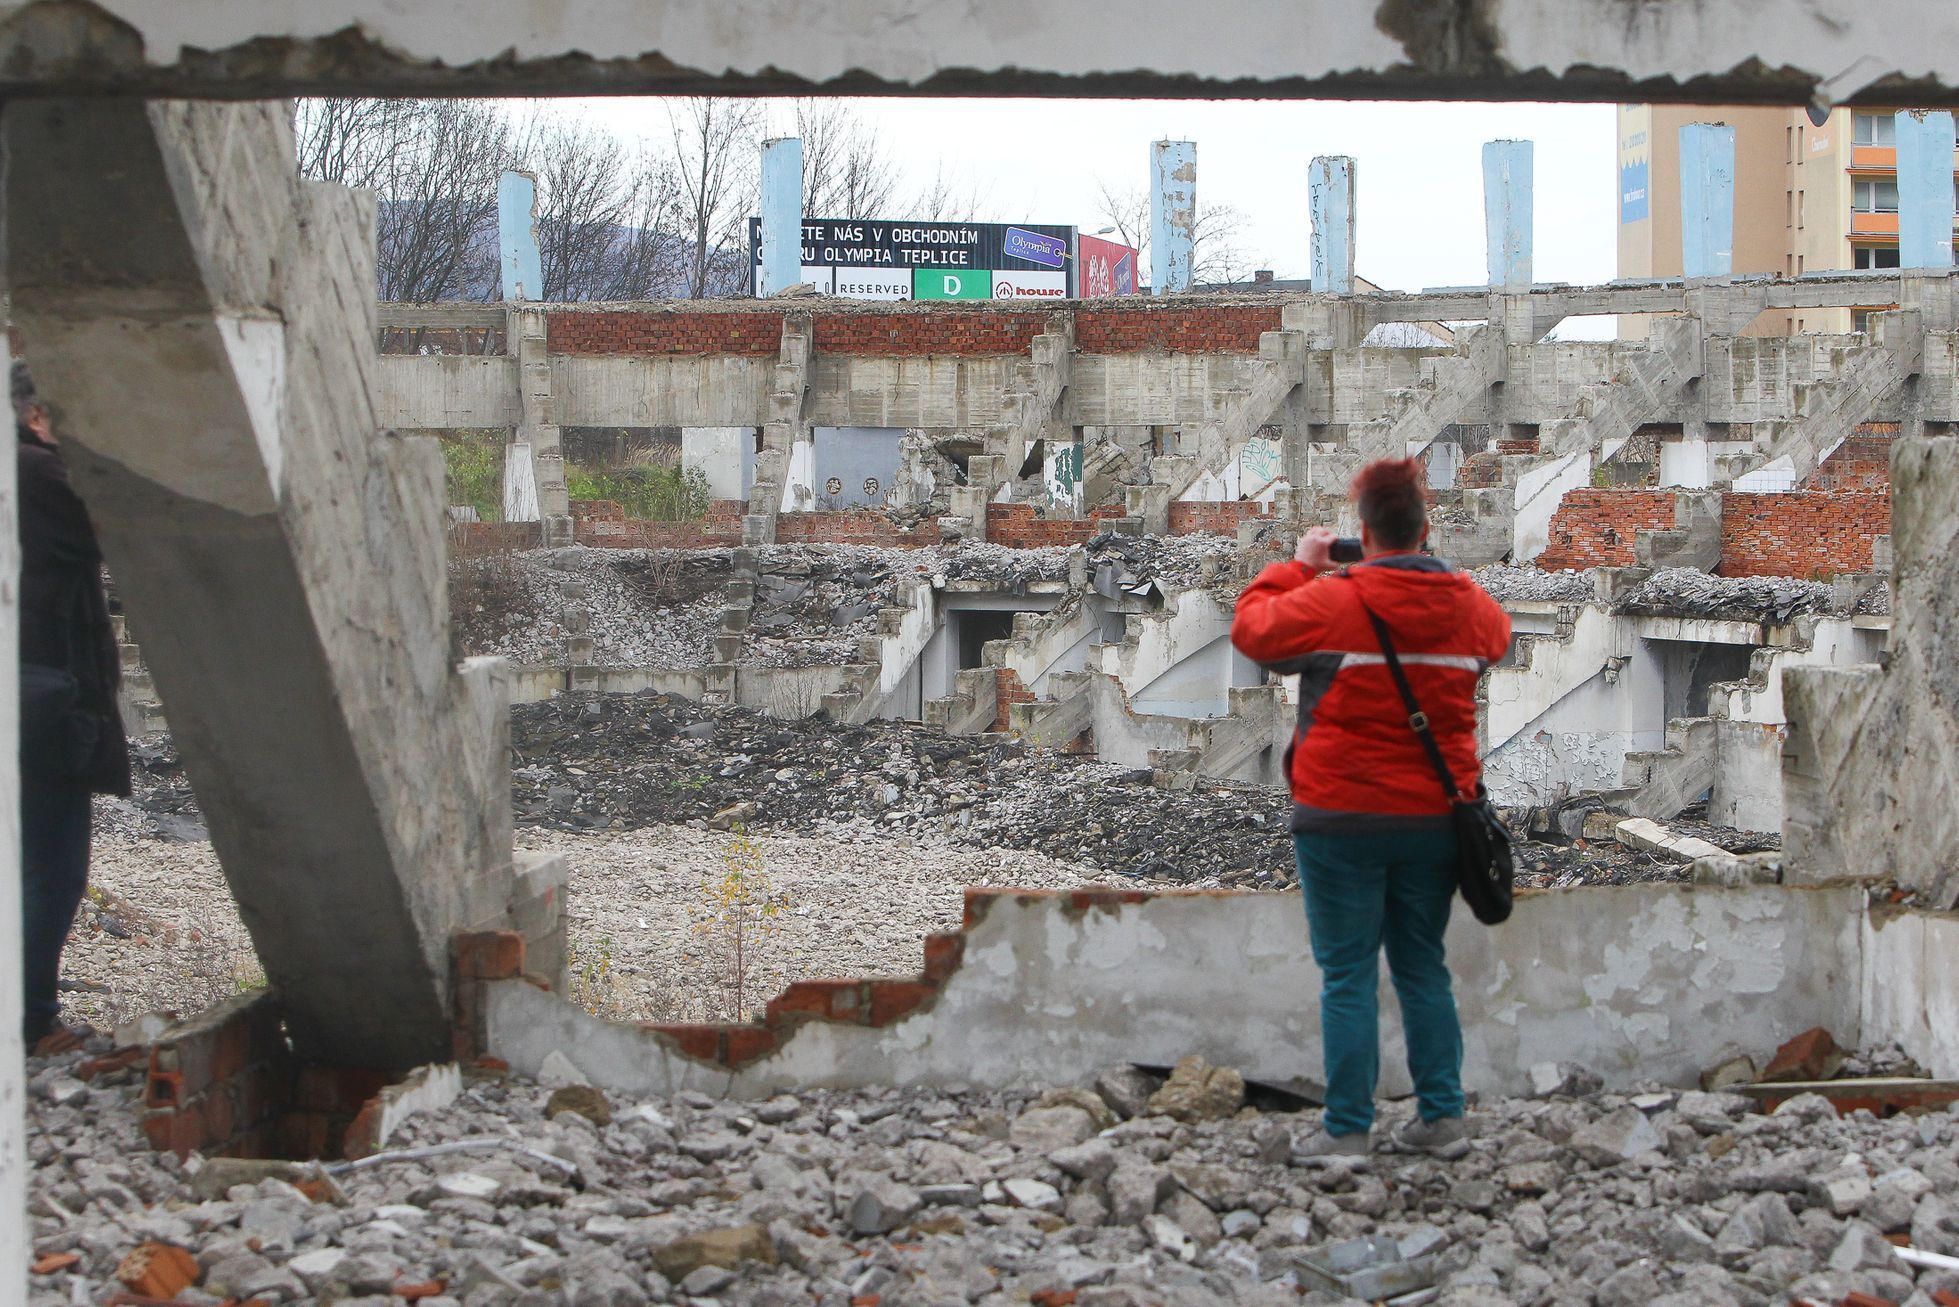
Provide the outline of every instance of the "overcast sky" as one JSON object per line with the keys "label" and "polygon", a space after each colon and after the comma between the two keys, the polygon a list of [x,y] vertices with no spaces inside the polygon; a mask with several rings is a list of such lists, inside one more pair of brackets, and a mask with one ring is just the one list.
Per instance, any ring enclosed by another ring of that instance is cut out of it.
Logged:
{"label": "overcast sky", "polygon": [[[1307,163],[1317,154],[1346,154],[1358,160],[1357,271],[1380,286],[1400,290],[1478,284],[1485,279],[1479,147],[1491,139],[1534,141],[1536,280],[1600,283],[1615,276],[1615,131],[1613,106],[1449,103],[918,99],[864,99],[853,103],[902,170],[901,194],[909,198],[928,186],[938,168],[979,194],[981,219],[1075,225],[1089,231],[1104,225],[1097,181],[1128,188],[1147,185],[1150,141],[1171,138],[1197,142],[1198,204],[1229,204],[1247,219],[1241,242],[1254,267],[1271,268],[1281,278],[1307,276],[1309,268]],[[580,102],[571,112],[587,114],[626,137],[666,133],[666,114],[657,100],[617,99]],[[791,103],[772,102],[770,134],[792,134]],[[1610,335],[1610,320],[1595,320],[1581,334]]]}

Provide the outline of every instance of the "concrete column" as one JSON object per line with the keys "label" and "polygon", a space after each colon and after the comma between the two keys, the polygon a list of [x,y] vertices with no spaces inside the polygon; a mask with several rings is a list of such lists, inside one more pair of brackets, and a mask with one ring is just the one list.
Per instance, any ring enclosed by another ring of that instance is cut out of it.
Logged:
{"label": "concrete column", "polygon": [[543,299],[543,277],[535,224],[535,179],[530,173],[506,170],[500,175],[498,189],[498,224],[501,265],[502,298],[508,303]]}
{"label": "concrete column", "polygon": [[7,254],[14,317],[28,339],[71,469],[133,618],[231,889],[303,1058],[390,1070],[451,1056],[449,946],[456,929],[504,926],[513,913],[505,674],[498,658],[450,663],[442,464],[436,442],[381,432],[375,406],[372,198],[299,178],[284,104],[106,99],[11,101],[3,120]]}
{"label": "concrete column", "polygon": [[1955,135],[1953,114],[1949,111],[1901,110],[1896,115],[1896,151],[1900,217],[1899,222],[1900,266],[1905,269],[1935,269],[1949,274],[1953,267],[1953,228],[1955,213],[1954,155]]}
{"label": "concrete column", "polygon": [[[22,1302],[28,1261],[25,1197],[27,1166],[24,1148],[25,1079],[20,1033],[22,1021],[20,846],[18,786],[18,695],[11,687],[17,686],[19,538],[15,458],[0,459],[0,592],[0,684],[10,688],[0,695],[0,906],[0,1027],[0,1302]],[[0,374],[11,370],[10,348],[6,333],[0,331]]]}
{"label": "concrete column", "polygon": [[1735,130],[1722,124],[1695,123],[1681,126],[1679,133],[1683,272],[1686,278],[1726,278],[1732,274],[1735,176]]}
{"label": "concrete column", "polygon": [[1195,142],[1162,140],[1151,144],[1151,242],[1152,294],[1159,295],[1188,291],[1191,284],[1196,203],[1195,178],[1196,152]]}
{"label": "concrete column", "polygon": [[1504,140],[1485,143],[1482,150],[1488,276],[1491,290],[1512,293],[1527,293],[1533,281],[1533,146],[1531,141]]}
{"label": "concrete column", "polygon": [[802,142],[797,138],[782,138],[763,141],[761,152],[761,261],[758,271],[757,296],[774,295],[801,280],[801,246],[803,159]]}
{"label": "concrete column", "polygon": [[527,487],[522,477],[506,476],[505,517],[511,521],[541,520],[546,544],[571,545],[572,527],[560,429],[556,422],[546,316],[542,309],[511,308],[506,315],[506,337],[517,354],[521,420],[507,457],[516,458],[528,453],[531,475]]}
{"label": "concrete column", "polygon": [[1309,164],[1312,286],[1316,294],[1351,295],[1354,289],[1356,163],[1348,156],[1317,156]]}

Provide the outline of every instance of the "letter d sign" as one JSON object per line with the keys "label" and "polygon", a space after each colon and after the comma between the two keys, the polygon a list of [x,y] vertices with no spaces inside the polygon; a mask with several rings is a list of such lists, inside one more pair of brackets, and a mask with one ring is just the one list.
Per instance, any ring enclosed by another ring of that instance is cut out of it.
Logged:
{"label": "letter d sign", "polygon": [[915,278],[915,294],[918,299],[949,300],[982,300],[987,298],[992,288],[992,274],[986,271],[972,270],[928,272],[920,269]]}

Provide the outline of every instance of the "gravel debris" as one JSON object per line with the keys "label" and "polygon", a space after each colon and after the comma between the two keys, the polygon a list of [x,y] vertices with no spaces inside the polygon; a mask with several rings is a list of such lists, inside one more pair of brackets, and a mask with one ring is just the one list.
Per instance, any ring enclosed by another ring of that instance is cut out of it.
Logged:
{"label": "gravel debris", "polygon": [[[719,592],[732,571],[730,550],[617,550],[577,547],[545,550],[512,551],[476,561],[478,567],[509,570],[503,585],[487,587],[492,597],[486,611],[458,603],[454,618],[467,653],[500,654],[519,664],[563,665],[567,661],[566,642],[571,636],[564,609],[579,602],[591,611],[586,633],[593,641],[592,661],[601,666],[692,668],[711,663],[722,603]],[[584,584],[582,600],[568,599],[563,591],[567,582]]]}
{"label": "gravel debris", "polygon": [[1573,603],[1593,602],[1598,598],[1592,570],[1574,571],[1545,571],[1531,566],[1514,566],[1498,563],[1473,569],[1469,575],[1498,602],[1518,602],[1527,601]]}
{"label": "gravel debris", "polygon": [[1624,613],[1711,617],[1732,620],[1784,623],[1797,616],[1830,613],[1834,588],[1825,583],[1778,577],[1719,577],[1691,568],[1662,568],[1619,601],[1616,610]]}
{"label": "gravel debris", "polygon": [[[812,1091],[748,1105],[696,1094],[638,1100],[606,1095],[606,1126],[577,1111],[548,1116],[551,1092],[521,1079],[474,1074],[457,1102],[405,1121],[379,1164],[335,1176],[338,1196],[314,1203],[286,1180],[228,1171],[223,1190],[198,1181],[211,1161],[150,1152],[139,1133],[141,1070],[113,1067],[80,1081],[91,1051],[29,1063],[28,1145],[34,1304],[106,1301],[125,1256],[152,1239],[188,1250],[200,1281],[175,1301],[212,1304],[244,1293],[275,1301],[398,1301],[405,1290],[438,1307],[687,1302],[781,1307],[859,1303],[1183,1307],[1352,1304],[1356,1299],[1306,1287],[1302,1254],[1325,1265],[1330,1245],[1362,1240],[1448,1305],[1593,1303],[1601,1307],[1761,1307],[1798,1298],[1834,1303],[1852,1291],[1917,1305],[1959,1285],[1953,1271],[1912,1269],[1885,1238],[1904,1234],[1920,1250],[1959,1254],[1959,1113],[1838,1114],[1825,1098],[1804,1094],[1764,1116],[1739,1095],[1666,1090],[1497,1099],[1471,1109],[1468,1152],[1453,1162],[1388,1149],[1382,1141],[1413,1105],[1385,1104],[1370,1158],[1295,1158],[1294,1144],[1318,1125],[1318,1113],[1236,1108],[1235,1097],[1186,1119],[1154,1114],[1127,1092]],[[473,1151],[417,1156],[418,1148],[484,1137],[498,1141]],[[1190,1060],[1178,1076],[1216,1084],[1238,1079]],[[1111,1089],[1142,1073],[1111,1067]],[[1547,1081],[1583,1080],[1567,1067]]]}

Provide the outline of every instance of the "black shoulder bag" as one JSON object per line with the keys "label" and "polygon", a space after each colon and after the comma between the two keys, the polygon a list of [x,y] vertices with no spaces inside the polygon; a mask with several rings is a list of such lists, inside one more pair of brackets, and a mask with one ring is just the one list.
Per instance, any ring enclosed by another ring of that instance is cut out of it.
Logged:
{"label": "black shoulder bag", "polygon": [[1359,601],[1375,632],[1389,671],[1409,715],[1408,722],[1423,747],[1451,804],[1452,822],[1456,838],[1457,880],[1463,898],[1478,921],[1488,925],[1500,924],[1511,916],[1514,886],[1513,840],[1479,784],[1476,795],[1465,797],[1459,789],[1434,736],[1427,716],[1421,709],[1397,655],[1389,629],[1363,600]]}

